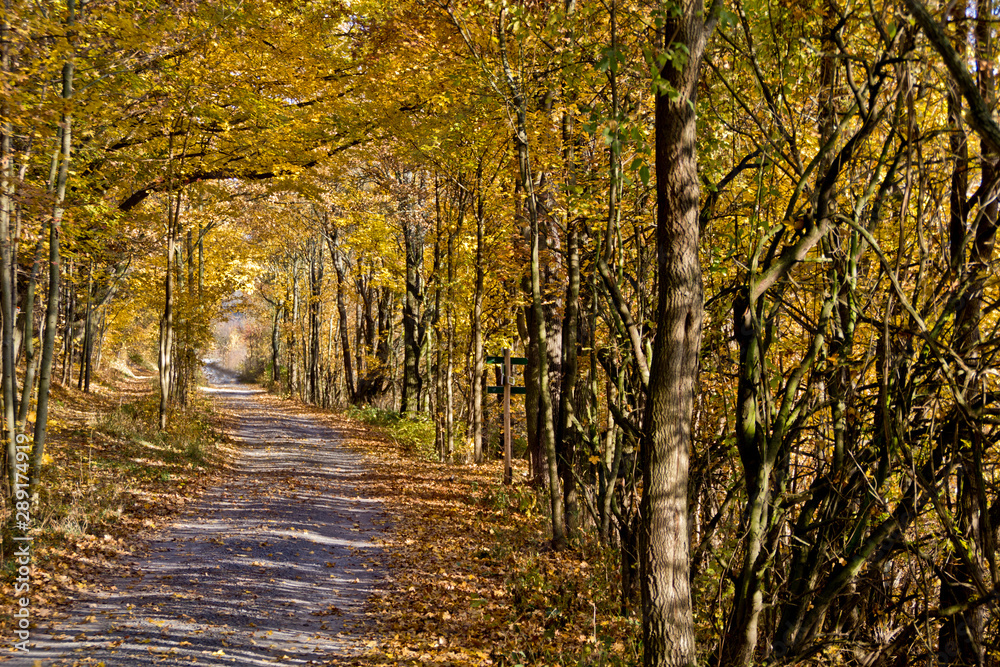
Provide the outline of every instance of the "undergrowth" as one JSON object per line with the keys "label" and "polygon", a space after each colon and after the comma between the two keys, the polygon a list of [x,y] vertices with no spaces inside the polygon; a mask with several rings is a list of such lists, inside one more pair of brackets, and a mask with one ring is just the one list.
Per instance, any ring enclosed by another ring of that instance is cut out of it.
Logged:
{"label": "undergrowth", "polygon": [[[35,514],[41,533],[66,536],[115,532],[121,519],[136,496],[165,490],[163,486],[173,482],[180,488],[186,486],[185,478],[208,466],[218,437],[208,423],[204,405],[185,411],[174,411],[169,429],[159,432],[156,396],[150,394],[92,418],[83,426],[64,431],[50,446],[54,463],[43,468],[39,504]],[[73,442],[78,447],[60,447]]]}
{"label": "undergrowth", "polygon": [[401,413],[368,405],[363,407],[352,406],[348,412],[348,417],[382,429],[409,455],[414,455],[427,460],[436,460],[438,455],[434,447],[435,435],[434,425],[427,415],[416,413]]}

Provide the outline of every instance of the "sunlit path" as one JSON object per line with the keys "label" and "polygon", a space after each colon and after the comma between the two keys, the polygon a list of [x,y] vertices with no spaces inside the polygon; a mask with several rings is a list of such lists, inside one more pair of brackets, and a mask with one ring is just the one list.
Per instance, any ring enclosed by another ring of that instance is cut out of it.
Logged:
{"label": "sunlit path", "polygon": [[109,582],[94,596],[79,600],[70,616],[39,632],[31,652],[10,662],[16,665],[32,665],[40,659],[47,665],[91,664],[136,665],[159,663],[209,665],[312,664],[330,655],[349,655],[359,649],[348,628],[378,581],[374,520],[382,512],[379,504],[358,496],[353,483],[363,473],[357,456],[343,447],[336,431],[307,417],[266,408],[255,390],[209,370],[215,384],[206,389],[216,395],[219,408],[240,423],[237,434],[244,453],[232,482],[211,489],[197,506],[186,512],[152,541],[143,556],[108,575]]}

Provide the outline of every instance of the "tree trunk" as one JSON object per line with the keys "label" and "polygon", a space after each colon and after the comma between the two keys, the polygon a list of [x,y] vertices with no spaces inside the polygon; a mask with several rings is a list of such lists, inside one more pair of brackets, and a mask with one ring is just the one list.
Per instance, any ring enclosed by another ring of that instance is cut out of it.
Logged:
{"label": "tree trunk", "polygon": [[455,235],[449,229],[447,252],[447,270],[448,278],[446,312],[446,326],[447,330],[445,382],[446,393],[445,416],[445,457],[447,462],[454,463],[455,448],[454,429],[454,350],[455,328],[454,305],[454,284],[455,280],[454,241]]}
{"label": "tree trunk", "polygon": [[422,309],[424,294],[422,271],[425,232],[420,222],[412,219],[403,220],[403,229],[405,250],[406,292],[403,302],[403,339],[404,355],[401,412],[419,411],[421,407],[420,402],[423,392],[423,378],[420,371],[420,359],[426,339]]}
{"label": "tree trunk", "polygon": [[472,395],[472,433],[474,462],[478,465],[483,463],[483,380],[485,362],[482,325],[485,271],[484,267],[485,215],[485,203],[482,191],[482,162],[480,161],[477,178],[476,231],[475,280],[473,307],[471,319],[473,354],[472,382],[470,382]]}
{"label": "tree trunk", "polygon": [[68,284],[66,290],[66,301],[64,309],[65,319],[63,330],[63,353],[61,375],[61,380],[63,384],[67,383],[72,370],[74,347],[74,325],[76,309],[76,286],[73,278],[74,266],[70,259],[67,271],[67,280]]}
{"label": "tree trunk", "polygon": [[281,379],[280,368],[280,346],[279,325],[280,317],[282,310],[280,303],[275,303],[274,307],[275,311],[272,323],[271,340],[271,380],[274,387],[279,387]]}
{"label": "tree trunk", "polygon": [[[948,88],[948,112],[952,133],[949,138],[954,157],[950,198],[950,240],[952,269],[961,286],[962,296],[956,317],[954,348],[969,368],[977,369],[980,343],[986,268],[991,262],[997,226],[997,195],[985,197],[970,245],[966,230],[971,206],[968,200],[969,160],[967,137],[962,125],[962,100],[956,82],[950,80]],[[956,481],[955,524],[966,544],[970,558],[964,559],[952,554],[940,570],[940,607],[958,606],[981,592],[982,583],[996,577],[996,531],[990,516],[983,462],[984,437],[981,427],[967,424],[963,421],[957,428],[951,445],[963,471]],[[940,628],[938,640],[938,659],[941,665],[984,665],[986,659],[984,636],[987,614],[983,608],[973,608],[947,617]],[[976,4],[975,46],[976,72],[979,94],[991,108],[996,104],[991,41],[993,1],[978,0]],[[997,170],[997,156],[985,143],[980,146],[981,183],[994,183]],[[966,52],[966,5],[953,8],[951,20],[959,26],[956,49],[964,61]],[[967,400],[973,399],[974,382]],[[966,248],[972,250],[966,260]]]}
{"label": "tree trunk", "polygon": [[575,409],[575,388],[578,367],[577,338],[579,322],[580,264],[578,242],[579,236],[575,221],[570,221],[568,230],[567,255],[568,281],[565,312],[562,333],[562,385],[560,393],[560,404],[558,430],[556,440],[558,447],[558,461],[563,488],[567,525],[567,535],[571,537],[579,526],[579,503],[575,478],[576,460],[576,443],[579,435],[574,425]]}
{"label": "tree trunk", "polygon": [[700,349],[703,312],[703,291],[699,252],[699,194],[695,106],[700,64],[709,28],[705,23],[703,2],[696,0],[678,17],[668,12],[658,38],[660,47],[671,53],[683,49],[688,54],[679,70],[668,57],[656,86],[655,128],[658,282],[657,324],[641,453],[643,491],[641,503],[640,562],[642,585],[644,665],[648,667],[695,665],[697,659],[689,577],[688,492],[688,460],[692,442],[692,419]]}
{"label": "tree trunk", "polygon": [[168,418],[168,411],[171,389],[173,340],[174,274],[172,267],[174,260],[175,234],[172,210],[172,198],[168,198],[168,232],[166,256],[166,270],[164,280],[164,309],[160,319],[160,332],[158,354],[158,372],[160,396],[159,401],[159,429],[166,429]]}
{"label": "tree trunk", "polygon": [[309,399],[312,404],[318,404],[320,399],[320,321],[321,315],[320,310],[323,273],[323,247],[321,243],[317,242],[312,254],[310,266],[310,283],[309,324],[310,335],[309,356]]}
{"label": "tree trunk", "polygon": [[[2,321],[2,331],[0,335],[0,361],[2,382],[3,418],[2,432],[6,443],[5,454],[10,497],[13,497],[16,481],[16,462],[14,360],[13,339],[14,335],[11,263],[11,233],[10,224],[13,207],[13,191],[14,183],[12,145],[12,125],[9,121],[9,103],[6,96],[0,106],[0,186],[0,317]],[[9,75],[11,59],[7,25],[5,20],[0,26],[3,30],[2,57],[0,71],[5,77]]]}
{"label": "tree trunk", "polygon": [[[39,373],[39,383],[33,444],[30,494],[33,503],[37,502],[37,488],[39,483],[47,429],[48,403],[55,346],[55,339],[58,322],[60,270],[60,234],[71,155],[71,117],[67,110],[62,113],[61,144],[61,158],[55,190],[55,200],[52,217],[49,223],[49,282],[46,312],[46,321]],[[72,52],[63,67],[62,78],[62,99],[68,101],[72,96],[74,67]],[[75,20],[75,0],[68,0],[67,5],[69,15],[68,22],[71,26]]]}
{"label": "tree trunk", "polygon": [[39,241],[36,245],[33,264],[27,287],[24,294],[24,308],[22,313],[24,318],[23,335],[25,354],[25,377],[23,382],[21,399],[18,406],[17,420],[19,429],[23,429],[27,416],[37,371],[39,358],[34,343],[34,314],[36,286],[41,264],[42,241]]}
{"label": "tree trunk", "polygon": [[349,402],[354,403],[356,388],[353,369],[346,300],[346,262],[339,244],[339,230],[333,226],[327,236],[333,263],[337,278],[337,291],[336,296],[339,321],[339,331],[341,343],[344,372],[344,378]]}
{"label": "tree trunk", "polygon": [[[84,389],[84,379],[85,375],[89,375],[87,367],[89,358],[88,351],[88,346],[90,345],[91,329],[92,303],[93,279],[93,262],[91,261],[88,267],[87,287],[82,348],[81,361],[78,374],[77,389]],[[89,391],[89,381],[87,391]]]}
{"label": "tree trunk", "polygon": [[288,359],[287,386],[289,397],[295,397],[298,377],[296,360],[297,348],[296,328],[298,324],[299,297],[298,292],[298,257],[292,263],[292,308],[290,314],[290,320],[288,328],[288,342],[287,347]]}

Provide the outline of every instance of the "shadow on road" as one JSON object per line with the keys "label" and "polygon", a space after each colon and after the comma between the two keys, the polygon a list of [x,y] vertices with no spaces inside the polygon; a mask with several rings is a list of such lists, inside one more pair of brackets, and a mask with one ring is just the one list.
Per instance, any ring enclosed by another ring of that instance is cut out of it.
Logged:
{"label": "shadow on road", "polygon": [[32,666],[37,659],[45,665],[92,664],[103,662],[107,667],[161,664],[209,665],[319,664],[323,658],[355,654],[360,647],[348,627],[378,583],[379,548],[372,540],[378,530],[376,521],[384,512],[378,503],[359,496],[352,483],[364,472],[357,455],[343,447],[337,431],[302,415],[266,409],[257,395],[259,390],[235,382],[235,374],[214,366],[208,374],[220,410],[236,415],[244,453],[232,482],[211,489],[199,503],[152,540],[144,556],[108,575],[109,582],[100,593],[79,601],[72,614],[34,631],[31,652],[15,657],[11,664]]}

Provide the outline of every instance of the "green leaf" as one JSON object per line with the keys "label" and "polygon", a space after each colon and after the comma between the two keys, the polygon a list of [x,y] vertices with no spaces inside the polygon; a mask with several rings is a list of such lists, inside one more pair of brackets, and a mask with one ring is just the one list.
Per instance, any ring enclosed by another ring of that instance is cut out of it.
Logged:
{"label": "green leaf", "polygon": [[611,48],[604,48],[601,57],[595,66],[599,71],[606,72],[612,67],[613,51]]}

